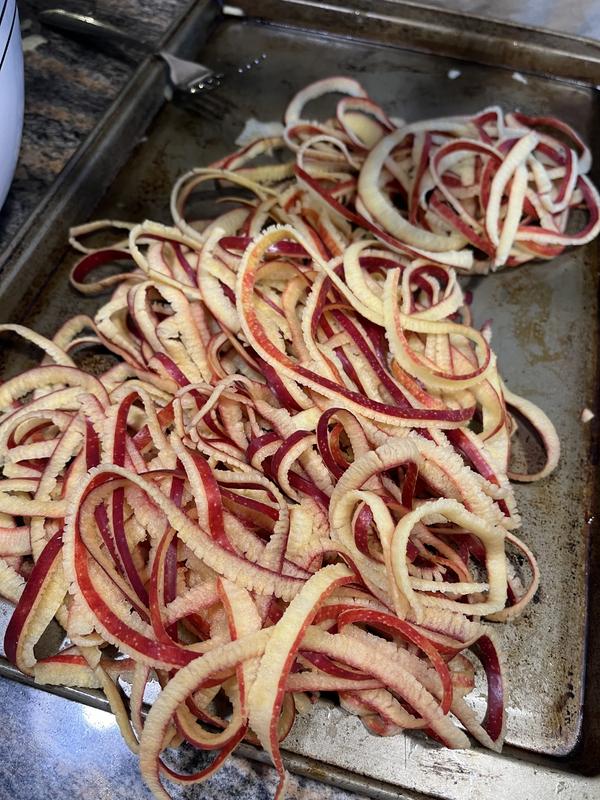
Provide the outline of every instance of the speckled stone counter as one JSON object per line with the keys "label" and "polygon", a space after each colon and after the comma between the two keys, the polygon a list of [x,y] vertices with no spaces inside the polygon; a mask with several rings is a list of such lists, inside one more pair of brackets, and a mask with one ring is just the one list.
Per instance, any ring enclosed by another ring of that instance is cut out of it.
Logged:
{"label": "speckled stone counter", "polygon": [[[128,63],[39,25],[34,9],[61,5],[59,3],[18,1],[25,55],[25,109],[22,148],[14,180],[5,204],[0,213],[0,252],[19,228],[122,87],[131,73],[135,58]],[[188,0],[102,0],[96,3],[64,4],[81,10],[95,6],[99,17],[119,24],[124,30],[139,31],[139,21],[143,19],[144,39],[155,43],[173,20],[188,4]]]}
{"label": "speckled stone counter", "polygon": [[[0,800],[151,800],[152,795],[144,786],[140,777],[136,757],[125,746],[111,714],[0,678]],[[221,771],[213,778],[200,786],[175,789],[172,793],[177,800],[265,800],[274,796],[277,781],[275,771],[267,766],[232,756]],[[367,800],[312,781],[291,776],[287,800]],[[183,769],[198,765],[185,752],[177,765]]]}

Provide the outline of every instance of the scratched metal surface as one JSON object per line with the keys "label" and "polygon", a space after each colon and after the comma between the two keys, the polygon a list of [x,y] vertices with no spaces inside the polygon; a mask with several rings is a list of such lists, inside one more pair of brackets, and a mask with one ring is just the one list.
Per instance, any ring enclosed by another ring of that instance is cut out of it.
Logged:
{"label": "scratched metal surface", "polygon": [[[550,266],[542,264],[493,276],[474,283],[476,321],[493,318],[494,345],[510,388],[542,406],[555,422],[564,445],[562,462],[556,474],[544,483],[517,488],[525,538],[539,558],[543,584],[538,596],[522,619],[500,628],[510,685],[507,742],[525,750],[552,755],[568,754],[576,743],[581,722],[585,640],[587,546],[593,506],[593,469],[588,458],[592,428],[579,422],[582,408],[593,405],[597,364],[597,248],[593,245],[561,256]],[[181,105],[166,104],[99,206],[97,216],[168,220],[167,196],[171,184],[182,171],[207,162],[229,151],[247,116],[276,120],[293,92],[311,80],[336,73],[355,74],[389,113],[411,119],[442,114],[473,112],[492,103],[536,113],[555,114],[574,125],[596,149],[597,94],[592,88],[528,73],[525,83],[514,79],[511,70],[458,61],[397,48],[328,37],[247,21],[230,21],[219,26],[200,55],[208,63],[226,66],[265,51],[269,55],[261,69],[227,84],[228,110],[222,118],[207,120]],[[413,736],[379,740],[367,735],[357,721],[323,705],[315,710],[310,721],[299,721],[285,745],[292,752],[397,785],[454,798],[464,797],[473,775],[485,774],[497,781],[505,781],[507,759],[477,752],[450,754]],[[99,301],[80,297],[67,287],[66,276],[73,257],[68,254],[54,271],[42,297],[28,309],[27,322],[41,332],[51,333],[57,322],[72,313],[93,311]],[[544,796],[555,779],[553,770],[536,770],[511,759],[514,798]],[[565,797],[597,797],[599,792],[582,778],[565,777]],[[495,797],[509,796],[508,784],[495,785]],[[531,781],[520,789],[519,770],[529,771]],[[24,351],[19,358],[11,357],[11,371],[27,361]],[[450,69],[461,71],[457,80],[447,78]],[[480,783],[477,797],[488,797]],[[482,697],[474,698],[477,707],[482,707]]]}

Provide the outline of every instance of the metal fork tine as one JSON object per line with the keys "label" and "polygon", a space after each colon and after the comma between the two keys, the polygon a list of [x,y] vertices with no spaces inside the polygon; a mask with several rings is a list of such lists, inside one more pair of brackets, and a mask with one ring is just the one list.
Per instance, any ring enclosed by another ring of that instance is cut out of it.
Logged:
{"label": "metal fork tine", "polygon": [[266,53],[261,53],[260,56],[254,58],[244,64],[239,65],[237,68],[237,72],[241,74],[249,71],[262,63],[267,57]]}
{"label": "metal fork tine", "polygon": [[223,73],[214,73],[214,72],[200,79],[190,82],[185,89],[191,94],[197,94],[212,91],[219,88],[225,76]]}
{"label": "metal fork tine", "polygon": [[[160,53],[169,65],[172,82],[179,90],[181,94],[191,100],[189,106],[201,116],[208,118],[222,118],[230,107],[230,102],[223,96],[217,93],[223,83],[227,83],[228,78],[237,75],[243,75],[263,62],[267,57],[265,53],[240,65],[234,70],[225,74],[212,71],[207,68],[196,77],[190,74],[190,68],[195,64],[177,59],[168,54]],[[186,71],[188,78],[184,77]]]}
{"label": "metal fork tine", "polygon": [[[185,88],[190,94],[198,94],[217,89],[232,75],[238,74],[242,75],[260,65],[267,57],[266,53],[262,53],[261,55],[240,65],[230,73],[214,72],[200,76],[196,79],[190,80]],[[180,88],[184,88],[181,84],[177,84]]]}

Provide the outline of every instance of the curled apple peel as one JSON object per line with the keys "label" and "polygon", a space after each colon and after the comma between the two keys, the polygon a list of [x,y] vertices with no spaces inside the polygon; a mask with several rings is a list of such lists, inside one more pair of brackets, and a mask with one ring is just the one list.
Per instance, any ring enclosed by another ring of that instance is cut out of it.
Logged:
{"label": "curled apple peel", "polygon": [[[588,243],[600,230],[598,194],[587,177],[590,153],[573,129],[556,120],[486,109],[480,114],[405,124],[389,117],[355,80],[338,77],[311,84],[293,98],[285,115],[285,134],[255,141],[209,167],[195,169],[178,179],[171,198],[173,225],[104,220],[72,230],[71,242],[83,254],[71,273],[73,286],[88,294],[111,292],[93,317],[78,316],[62,325],[51,340],[18,325],[0,325],[0,335],[21,336],[44,353],[39,365],[0,385],[0,594],[17,605],[4,638],[7,657],[40,684],[73,684],[104,689],[128,745],[139,754],[143,777],[157,798],[169,798],[164,780],[193,784],[213,774],[244,737],[264,747],[281,776],[277,798],[286,790],[280,743],[320,691],[337,692],[342,706],[378,736],[420,727],[448,747],[469,747],[469,735],[496,751],[503,745],[506,700],[502,664],[491,623],[518,617],[537,590],[540,574],[533,554],[516,533],[521,523],[509,479],[528,481],[546,477],[558,464],[561,447],[551,422],[540,409],[504,388],[487,325],[477,330],[455,270],[485,272],[559,254],[565,246]],[[545,447],[547,463],[533,476],[511,468],[512,408],[530,422]],[[227,186],[236,202],[212,220],[188,219],[190,197],[210,182]],[[163,751],[184,740],[215,755],[209,766],[191,775],[178,774],[163,758]],[[35,647],[53,617],[65,628],[70,647],[38,660]],[[473,686],[478,662],[488,677],[487,711],[480,721],[463,698]],[[327,120],[305,119],[307,103],[332,93],[342,96]],[[80,354],[93,347],[111,358],[94,376],[79,367]],[[143,719],[143,689],[155,675],[162,691]],[[567,232],[570,212],[584,208],[589,222],[576,234]],[[90,249],[84,237],[104,231],[106,246]],[[128,708],[117,689],[121,678],[133,684]],[[511,558],[515,551],[529,567],[521,574]],[[291,162],[268,159],[287,147]],[[103,269],[117,262],[123,270],[107,276]]]}

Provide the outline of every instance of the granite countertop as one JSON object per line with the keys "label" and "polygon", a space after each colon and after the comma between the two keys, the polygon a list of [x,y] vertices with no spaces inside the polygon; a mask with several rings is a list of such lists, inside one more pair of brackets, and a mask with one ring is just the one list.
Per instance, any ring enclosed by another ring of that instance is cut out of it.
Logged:
{"label": "granite countertop", "polygon": [[[25,109],[22,146],[13,184],[0,214],[0,252],[17,231],[126,82],[135,63],[134,57],[128,63],[40,25],[36,20],[35,10],[62,5],[49,0],[18,0],[25,59]],[[188,4],[190,0],[109,0],[74,2],[70,0],[63,5],[82,12],[95,9],[98,16],[121,26],[125,30],[137,32],[140,18],[144,20],[144,38],[154,43]]]}
{"label": "granite countertop", "polygon": [[[0,800],[56,798],[62,796],[76,800],[142,800],[150,797],[140,778],[136,757],[126,749],[112,715],[32,688],[0,679],[0,717],[3,735],[0,744]],[[133,66],[43,28],[36,23],[34,7],[59,5],[48,1],[32,3],[18,2],[25,48],[26,103],[22,150],[14,182],[0,217],[0,249],[8,243],[126,81]],[[430,4],[464,9],[474,13],[503,16],[525,24],[534,24],[600,38],[600,7],[589,0],[577,0],[571,3],[509,0],[500,5],[489,0],[427,0]],[[176,790],[177,798],[272,798],[276,783],[274,771],[269,767],[232,756],[218,776],[197,788]],[[78,4],[83,11],[95,6],[97,13],[131,31],[139,31],[139,21],[144,20],[145,38],[156,40],[187,4],[187,0],[103,0]],[[309,800],[313,797],[325,800],[360,800],[360,796],[339,791],[307,779],[291,777],[288,797],[292,800]]]}
{"label": "granite countertop", "polygon": [[[112,714],[0,678],[0,717],[2,728],[2,742],[0,746],[0,800],[94,800],[151,800],[152,796],[140,777],[137,757],[126,748]],[[274,796],[277,784],[276,772],[269,766],[232,755],[216,776],[200,786],[170,789],[172,796],[178,800],[267,800]],[[334,789],[319,783],[292,775],[289,781],[287,800],[368,800],[361,796]],[[198,760],[192,763],[188,751],[174,765],[181,770],[198,768]]]}

